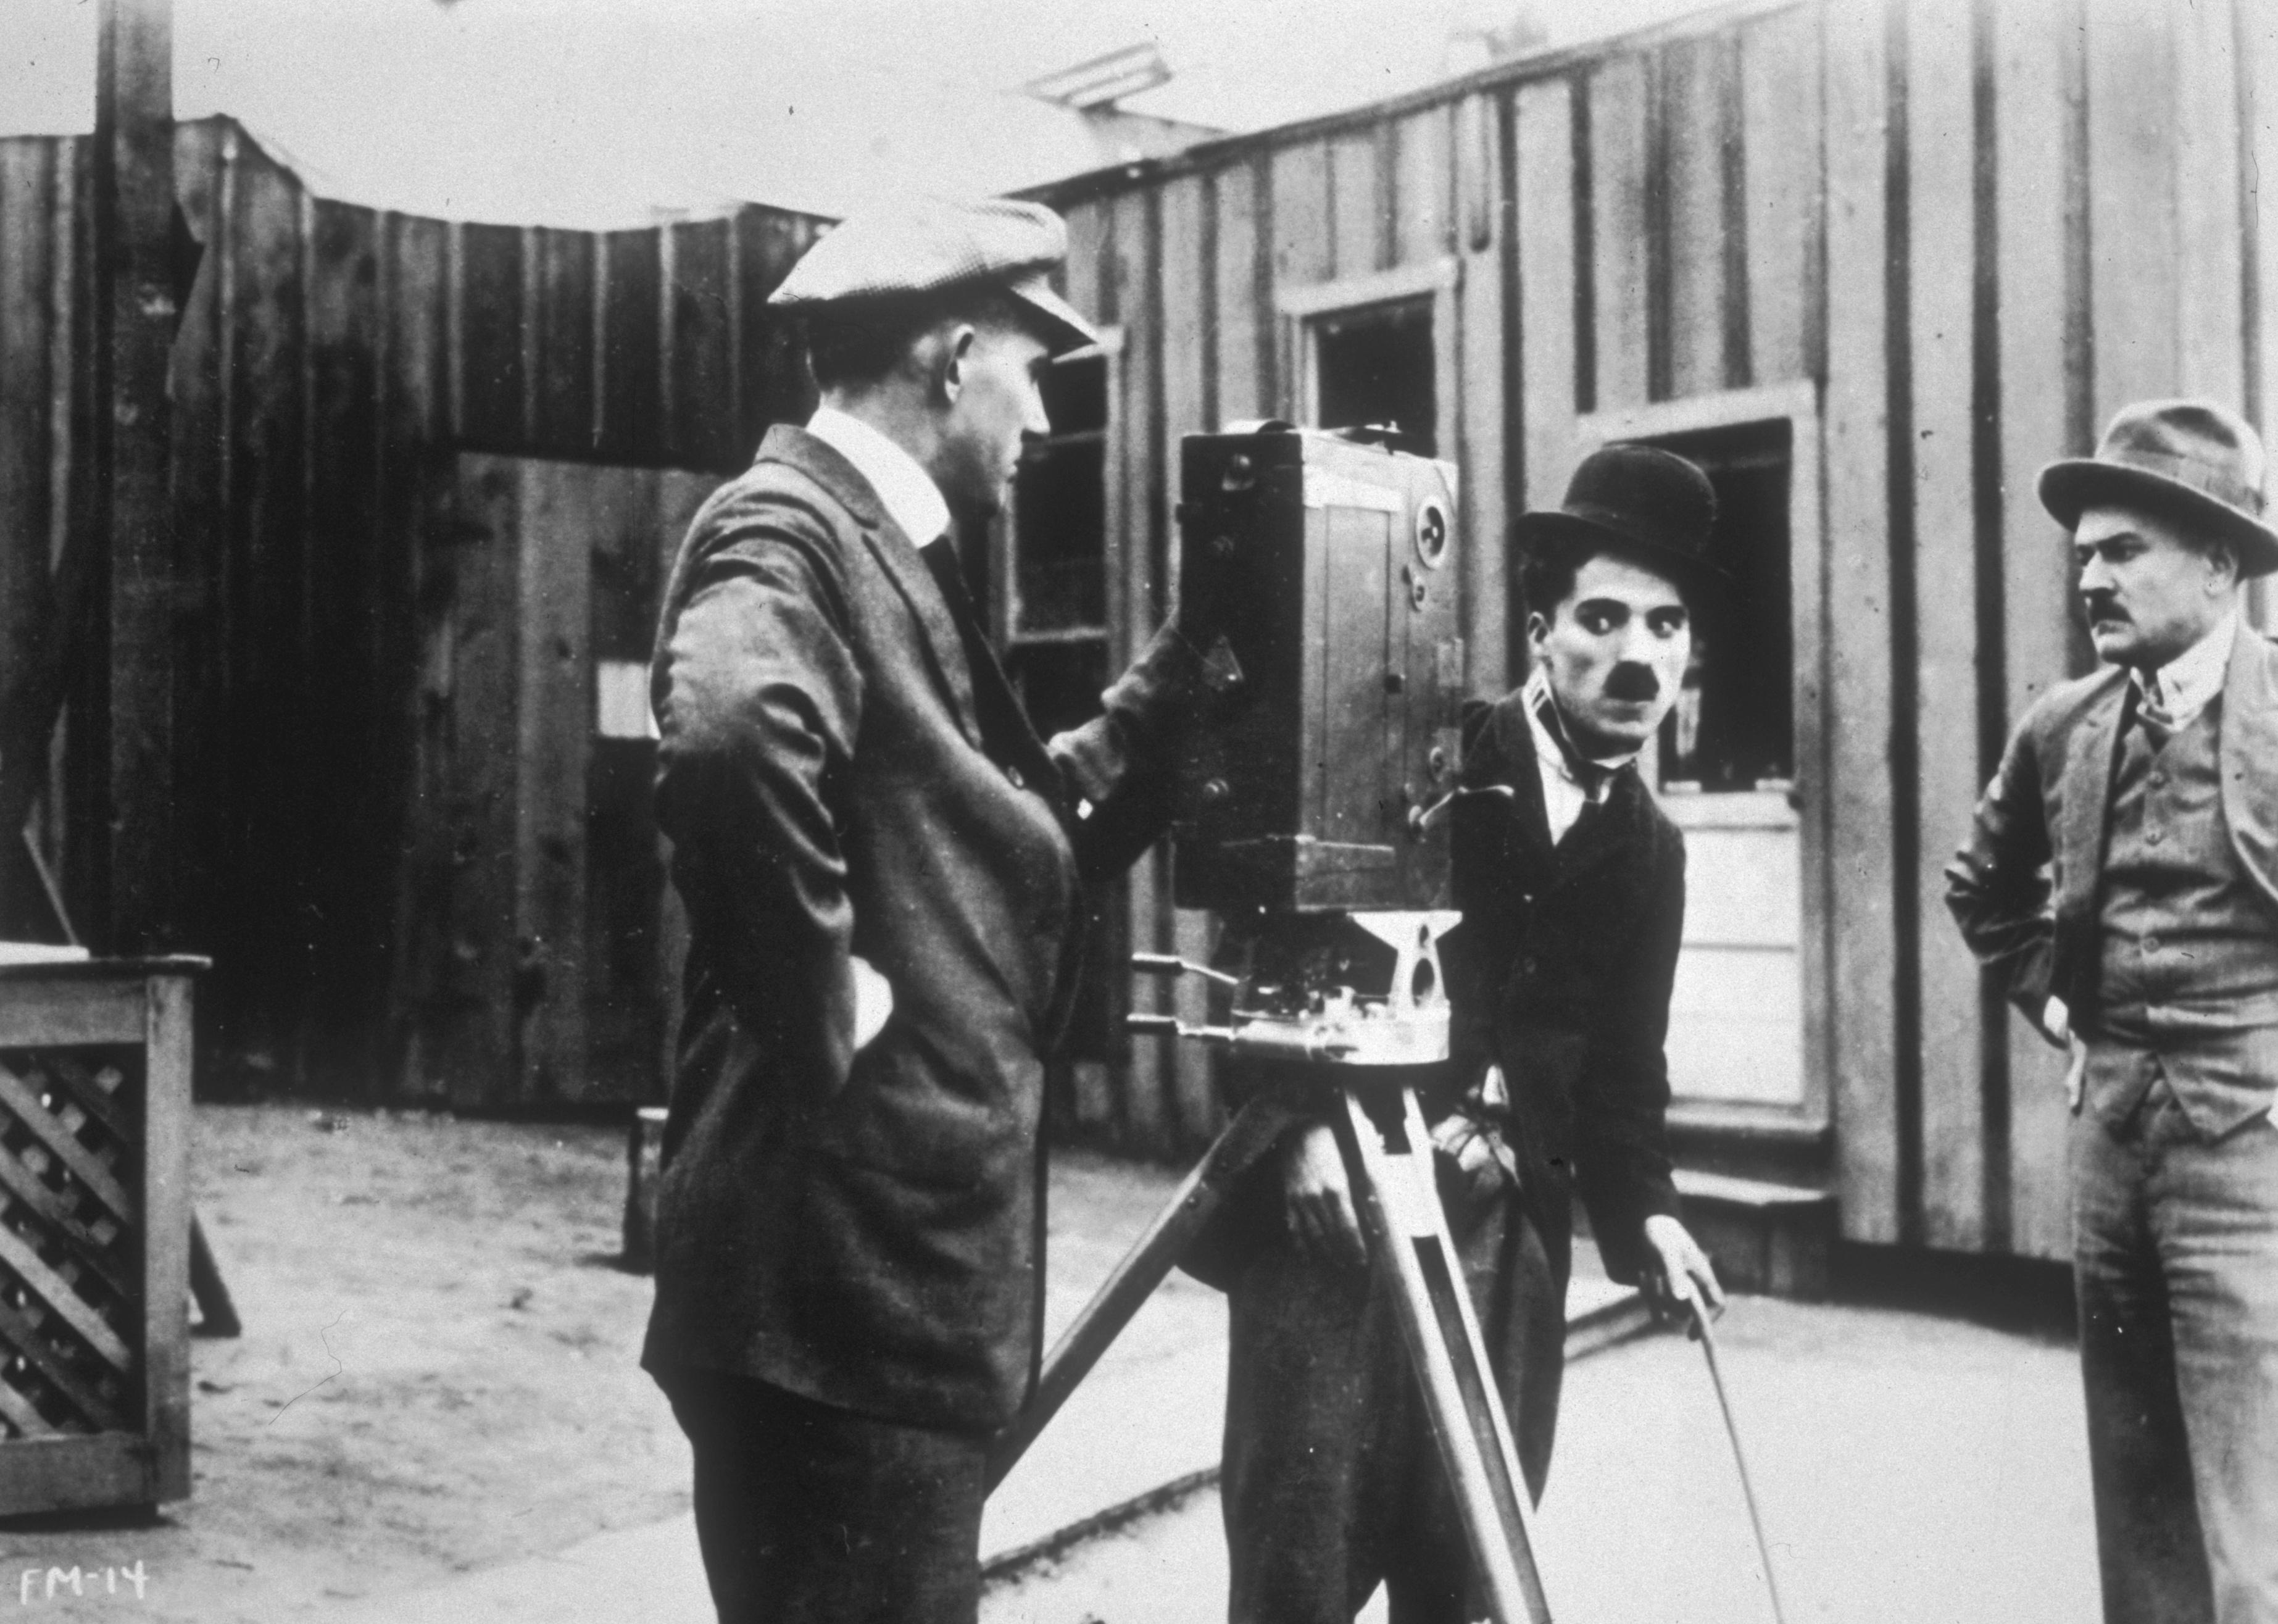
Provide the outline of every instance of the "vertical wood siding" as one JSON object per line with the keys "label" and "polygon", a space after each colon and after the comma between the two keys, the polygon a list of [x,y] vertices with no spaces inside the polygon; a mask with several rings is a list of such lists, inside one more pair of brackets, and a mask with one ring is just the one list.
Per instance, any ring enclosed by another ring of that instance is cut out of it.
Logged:
{"label": "vertical wood siding", "polygon": [[[2057,1256],[2067,1247],[2059,1061],[1991,994],[1947,923],[1941,876],[2011,724],[2037,696],[2092,660],[2073,618],[2063,540],[2032,492],[2042,463],[2085,450],[2120,403],[2149,395],[2205,392],[2278,426],[2278,256],[2261,224],[2259,176],[2278,168],[2278,30],[2243,0],[2169,7],[2057,0],[1803,0],[1695,20],[1400,103],[1059,188],[1079,215],[1112,213],[1123,234],[1157,195],[1164,287],[1182,290],[1207,240],[1212,325],[1190,337],[1182,291],[1158,361],[1126,348],[1127,408],[1158,414],[1168,443],[1204,419],[1190,380],[1152,400],[1148,378],[1188,379],[1207,349],[1219,411],[1299,403],[1273,291],[1453,255],[1461,264],[1446,445],[1464,467],[1463,614],[1475,690],[1498,692],[1517,664],[1502,540],[1510,503],[1555,503],[1571,464],[1578,417],[1808,379],[1819,388],[1821,552],[1795,590],[1819,594],[1827,636],[1800,686],[1799,749],[1823,775],[1807,789],[1806,839],[1827,937],[1807,947],[1806,993],[1832,1061],[1824,1173],[1852,1239]],[[1089,288],[1103,231],[1080,229],[1071,287]],[[1160,1114],[1125,1117],[1139,1148],[1183,1150],[1190,1139],[1147,1137]]]}
{"label": "vertical wood siding", "polygon": [[1458,520],[1465,540],[1456,558],[1459,625],[1466,649],[1470,687],[1488,693],[1502,687],[1511,672],[1510,601],[1513,586],[1503,544],[1519,464],[1512,454],[1515,421],[1504,410],[1510,369],[1518,353],[1515,306],[1509,292],[1516,261],[1515,178],[1507,157],[1512,113],[1507,98],[1480,95],[1466,97],[1454,105],[1449,130],[1452,177],[1450,240],[1461,272],[1455,299],[1457,325],[1456,434],[1451,446],[1461,471]]}
{"label": "vertical wood siding", "polygon": [[1827,218],[1823,401],[1830,711],[1835,718],[1825,763],[1831,865],[1838,903],[1830,944],[1836,1165],[1846,1233],[1856,1239],[1888,1241],[1899,1238],[1898,969],[1893,843],[1892,608],[1891,317],[1886,287],[1891,78],[1886,40],[1876,8],[1861,6],[1853,15],[1830,18],[1823,38]]}
{"label": "vertical wood siding", "polygon": [[[1995,289],[1999,390],[1999,460],[2020,472],[2001,481],[2002,713],[2014,718],[2083,663],[2068,603],[2070,574],[2061,532],[2040,506],[2027,471],[2058,448],[2069,452],[2087,439],[2088,370],[2069,311],[2078,297],[2075,267],[2085,247],[2085,175],[2075,139],[2083,67],[2075,0],[2054,0],[2044,8],[1994,7],[1991,67],[1995,121],[1991,156],[1995,179]],[[2061,1090],[2062,1058],[2019,1020],[1995,1010],[2007,1076],[2009,1244],[2030,1255],[2061,1256],[2071,1242],[2066,1199],[2068,1116]],[[2069,11],[2074,27],[2050,28]]]}
{"label": "vertical wood siding", "polygon": [[[753,208],[730,218],[604,234],[464,225],[393,215],[317,198],[226,119],[177,128],[176,197],[197,272],[185,295],[171,374],[177,560],[171,606],[174,661],[171,782],[169,946],[213,954],[218,969],[201,992],[202,1035],[265,1080],[378,1093],[399,1084],[408,944],[423,899],[410,855],[436,815],[417,778],[414,747],[438,674],[419,670],[421,591],[436,578],[419,558],[420,491],[439,449],[730,472],[747,457],[765,424],[803,410],[803,371],[763,301],[822,222]],[[86,142],[30,137],[0,142],[0,642],[1,701],[52,632],[46,573],[74,518],[84,417]],[[64,769],[38,821],[82,928],[101,928],[110,780],[99,718],[110,705],[98,661],[80,677],[57,735]],[[561,805],[582,804],[581,758],[539,740],[570,777]],[[578,897],[539,899],[567,919]]]}
{"label": "vertical wood siding", "polygon": [[[89,143],[79,139],[0,141],[0,707],[10,715],[19,706],[59,632],[50,573],[74,525],[86,523],[85,430],[91,245],[88,234]],[[50,756],[50,791],[32,820],[42,854],[75,895],[93,897],[105,883],[84,846],[64,839],[65,829],[89,826],[88,785],[108,776],[100,723],[60,730]],[[20,929],[40,910],[15,891],[27,878],[9,869],[8,893],[0,899],[10,928]],[[97,717],[105,702],[102,690],[83,686],[69,696],[76,715]]]}
{"label": "vertical wood siding", "polygon": [[1920,1239],[1936,1245],[1972,1250],[1982,1243],[1984,1122],[1979,1086],[1984,1015],[1975,961],[1951,926],[1944,903],[1943,867],[1959,834],[1953,811],[1968,807],[1984,782],[1976,733],[1977,661],[1999,650],[1979,646],[1976,574],[1973,339],[1976,289],[1976,37],[1968,8],[1938,0],[1912,0],[1905,18],[1907,226],[1910,245],[1906,362],[1911,379],[1913,667],[1915,816],[1920,847],[1909,887],[1921,979],[1914,1039],[1920,1099]]}

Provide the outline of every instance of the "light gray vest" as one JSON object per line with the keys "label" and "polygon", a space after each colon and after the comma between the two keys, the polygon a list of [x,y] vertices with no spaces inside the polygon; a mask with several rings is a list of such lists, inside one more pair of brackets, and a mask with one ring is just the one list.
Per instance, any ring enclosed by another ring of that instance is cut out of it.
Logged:
{"label": "light gray vest", "polygon": [[2202,1134],[2217,1138],[2270,1107],[2278,1075],[2278,909],[2241,865],[2222,813],[2218,753],[2221,698],[2170,738],[2139,722],[2127,728],[2114,782],[2100,895],[2100,954],[2095,1033],[2088,1076],[2088,1102],[2102,1121],[2117,1124],[2132,1115],[2152,1081],[2163,1073],[2184,1112]]}

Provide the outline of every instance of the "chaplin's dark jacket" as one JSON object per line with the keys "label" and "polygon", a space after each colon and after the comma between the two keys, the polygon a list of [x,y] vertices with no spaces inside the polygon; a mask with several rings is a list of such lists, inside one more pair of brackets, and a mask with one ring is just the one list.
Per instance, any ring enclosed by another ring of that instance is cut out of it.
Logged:
{"label": "chaplin's dark jacket", "polygon": [[[2094,1010],[2101,954],[2100,884],[2128,674],[2113,666],[2054,687],[2029,709],[2008,741],[2001,763],[1976,810],[1970,838],[1946,870],[1948,904],[1968,946],[2036,1028],[2052,994],[2080,1015]],[[2218,743],[2221,811],[2240,866],[2274,905],[2278,905],[2278,647],[2242,623],[2224,678]]]}
{"label": "chaplin's dark jacket", "polygon": [[1498,1126],[1516,1161],[1520,1197],[1562,1283],[1570,1273],[1573,1198],[1579,1193],[1609,1274],[1624,1283],[1637,1280],[1647,1262],[1644,1221],[1679,1211],[1665,1130],[1670,1092],[1664,1047],[1686,901],[1684,840],[1632,769],[1617,774],[1602,804],[1553,846],[1524,690],[1492,704],[1473,701],[1463,714],[1464,785],[1509,785],[1514,795],[1459,798],[1451,812],[1451,899],[1464,918],[1441,943],[1454,1020],[1450,1040],[1456,1076],[1465,1088],[1488,1063],[1502,1068],[1510,1102]]}
{"label": "chaplin's dark jacket", "polygon": [[[1105,716],[1046,746],[1030,729],[968,616],[961,624],[925,560],[849,462],[801,428],[776,427],[746,472],[715,493],[693,520],[667,588],[652,677],[659,732],[658,814],[690,924],[684,1008],[657,1199],[655,1299],[642,1362],[663,1379],[689,1367],[745,1375],[835,1406],[907,1424],[980,1432],[1003,1424],[1023,1399],[1036,1359],[1042,1267],[1039,1127],[1045,1065],[1066,1023],[1083,936],[1082,879],[1127,866],[1160,831],[1168,811],[1158,764],[1212,686],[1207,664],[1169,627],[1106,695]],[[895,1007],[881,1035],[855,1053],[852,954],[891,982]]]}

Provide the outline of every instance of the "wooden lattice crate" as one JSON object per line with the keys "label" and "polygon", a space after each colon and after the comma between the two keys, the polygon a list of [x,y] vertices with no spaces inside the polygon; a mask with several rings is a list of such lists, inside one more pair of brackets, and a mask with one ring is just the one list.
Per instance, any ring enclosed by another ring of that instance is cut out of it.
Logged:
{"label": "wooden lattice crate", "polygon": [[157,1503],[187,1495],[187,1140],[190,1099],[190,976],[196,961],[143,961],[0,969],[0,1513]]}

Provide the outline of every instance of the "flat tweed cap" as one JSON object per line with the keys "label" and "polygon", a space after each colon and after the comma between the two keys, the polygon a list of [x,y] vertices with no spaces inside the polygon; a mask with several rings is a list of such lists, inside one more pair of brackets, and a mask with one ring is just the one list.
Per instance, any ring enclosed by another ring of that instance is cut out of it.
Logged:
{"label": "flat tweed cap", "polygon": [[966,200],[924,196],[854,215],[829,231],[798,262],[770,298],[771,304],[796,308],[854,301],[894,300],[993,286],[1028,306],[1042,336],[1057,354],[1100,341],[1097,330],[1051,287],[1047,274],[1066,257],[1065,223],[1052,211],[1031,203],[991,198]]}
{"label": "flat tweed cap", "polygon": [[2037,489],[2045,507],[2069,532],[2087,508],[2106,502],[2148,509],[2205,528],[2237,544],[2242,576],[2258,576],[2278,569],[2278,535],[2264,519],[2267,455],[2256,431],[2243,417],[2210,401],[2159,400],[2130,403],[2116,413],[2092,457],[2063,459],[2042,469]]}

